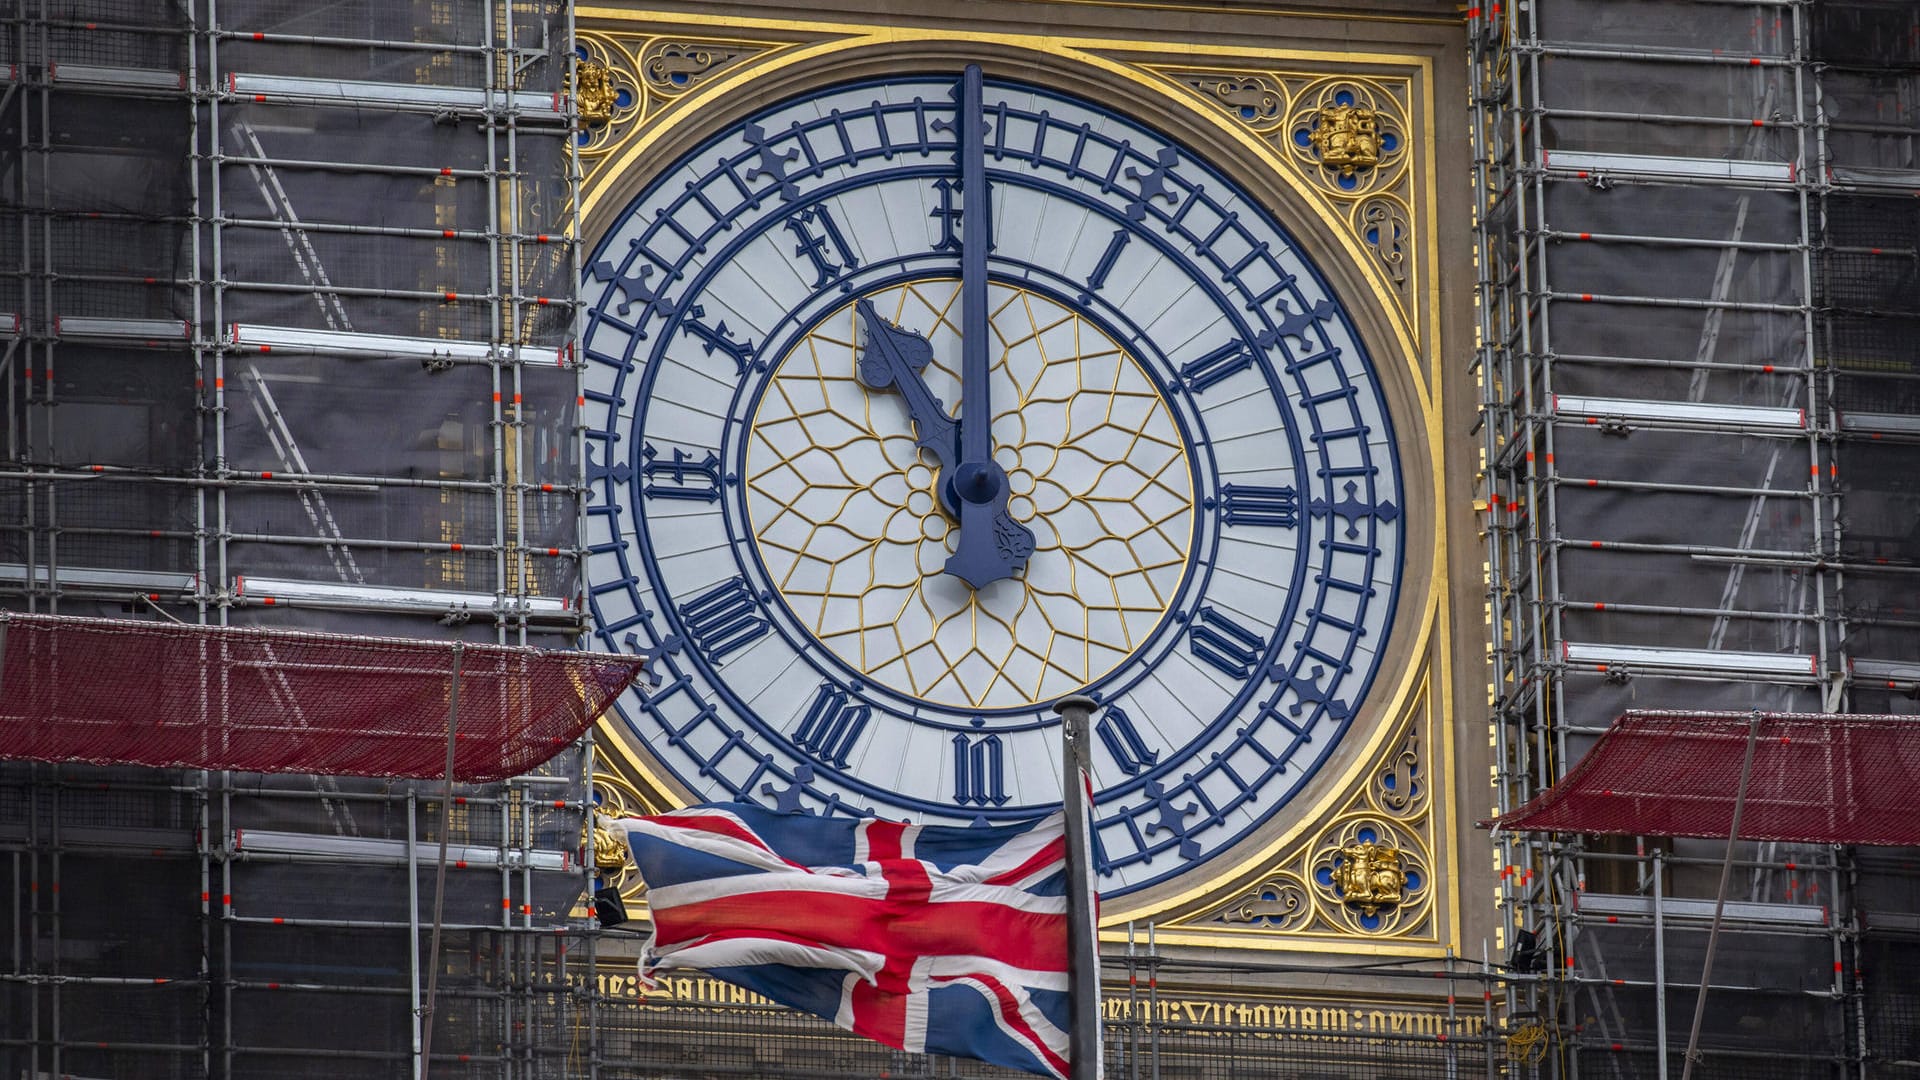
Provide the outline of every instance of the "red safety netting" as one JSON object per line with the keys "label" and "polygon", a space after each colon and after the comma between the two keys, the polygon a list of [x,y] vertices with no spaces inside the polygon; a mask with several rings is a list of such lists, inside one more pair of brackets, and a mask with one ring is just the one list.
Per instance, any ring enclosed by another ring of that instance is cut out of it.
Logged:
{"label": "red safety netting", "polygon": [[[0,613],[0,759],[436,779],[445,775],[449,700],[456,660],[455,643],[355,637],[314,633]],[[534,769],[571,744],[641,671],[643,658],[462,643],[458,652],[459,684],[454,774],[462,782],[494,781]]]}
{"label": "red safety netting", "polygon": [[[1762,714],[1739,832],[1741,839],[1834,844],[1920,846],[1920,717],[1840,714]],[[1501,829],[1655,836],[1728,837],[1752,713],[1628,713],[1618,718],[1574,769],[1540,796],[1491,823]]]}

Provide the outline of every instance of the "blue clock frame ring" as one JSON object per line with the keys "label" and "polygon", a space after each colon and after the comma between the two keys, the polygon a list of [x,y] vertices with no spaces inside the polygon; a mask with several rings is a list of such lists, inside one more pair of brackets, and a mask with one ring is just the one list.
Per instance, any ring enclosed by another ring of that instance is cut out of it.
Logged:
{"label": "blue clock frame ring", "polygon": [[1204,866],[1277,819],[1342,745],[1387,656],[1406,553],[1405,488],[1386,391],[1349,312],[1296,240],[1232,179],[1150,125],[1065,93],[973,70],[837,84],[759,109],[658,173],[607,229],[586,264],[582,334],[589,485],[587,574],[594,649],[654,653],[662,682],[629,690],[609,715],[687,795],[804,810],[968,824],[1031,817],[1059,804],[1059,734],[1050,702],[1076,691],[1095,696],[1096,852],[1103,896],[1137,894]]}

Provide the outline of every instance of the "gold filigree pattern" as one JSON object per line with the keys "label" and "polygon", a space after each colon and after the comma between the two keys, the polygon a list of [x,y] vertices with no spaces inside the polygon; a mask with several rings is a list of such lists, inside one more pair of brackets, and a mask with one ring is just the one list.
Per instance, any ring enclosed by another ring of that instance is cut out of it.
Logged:
{"label": "gold filigree pattern", "polygon": [[609,819],[604,815],[595,813],[589,831],[594,866],[597,872],[604,876],[617,874],[627,868],[629,858],[626,846],[615,832],[604,823]]}
{"label": "gold filigree pattern", "polygon": [[1168,930],[1207,929],[1225,932],[1220,937],[1283,933],[1289,942],[1356,937],[1407,941],[1434,940],[1439,932],[1435,901],[1439,895],[1431,852],[1436,851],[1437,825],[1427,774],[1433,713],[1429,683],[1419,690],[1422,707],[1411,710],[1362,773],[1369,781],[1331,816],[1227,903],[1167,926]]}
{"label": "gold filigree pattern", "polygon": [[[581,29],[576,36],[579,78],[575,96],[583,126],[576,138],[585,173],[585,188],[593,188],[609,158],[626,145],[668,108],[677,106],[721,72],[780,48],[780,43],[731,38],[629,34],[616,31]],[[606,72],[606,95],[593,97],[591,112],[586,94],[599,94],[586,71],[596,68]]]}
{"label": "gold filigree pattern", "polygon": [[1285,141],[1297,159],[1311,166],[1322,188],[1335,199],[1356,199],[1389,186],[1406,171],[1406,123],[1386,89],[1368,80],[1331,76],[1303,86],[1294,98],[1284,133]]}
{"label": "gold filigree pattern", "polygon": [[641,70],[649,89],[659,94],[673,96],[690,91],[711,74],[742,56],[745,50],[736,45],[682,41],[655,40],[640,52]]}
{"label": "gold filigree pattern", "polygon": [[[1194,523],[1192,473],[1177,423],[1149,376],[1122,348],[1082,316],[1036,292],[994,284],[990,292],[995,459],[1008,471],[1011,515],[1034,532],[1037,546],[1024,574],[977,590],[942,572],[957,528],[939,507],[932,457],[923,457],[898,394],[870,392],[855,379],[856,329],[852,299],[798,343],[771,377],[749,436],[745,482],[748,516],[770,577],[794,615],[846,664],[866,677],[911,697],[961,708],[1021,708],[1078,689],[1114,668],[1150,636],[1167,611],[1183,576]],[[883,316],[928,336],[935,358],[924,374],[930,390],[958,414],[968,406],[959,396],[958,280],[938,278],[883,290],[870,297]]]}
{"label": "gold filigree pattern", "polygon": [[1359,910],[1364,916],[1375,916],[1382,908],[1398,906],[1402,901],[1409,881],[1399,849],[1373,840],[1362,840],[1339,849],[1331,863],[1333,885],[1342,902]]}
{"label": "gold filigree pattern", "polygon": [[1370,801],[1380,812],[1403,820],[1417,815],[1426,809],[1429,795],[1419,734],[1410,730],[1389,753],[1384,763],[1376,770],[1373,783],[1369,788]]}
{"label": "gold filigree pattern", "polygon": [[1382,146],[1377,114],[1374,110],[1342,104],[1321,108],[1314,126],[1309,131],[1309,139],[1324,165],[1338,170],[1343,179],[1353,177],[1358,171],[1371,169],[1379,164]]}
{"label": "gold filigree pattern", "polygon": [[1408,144],[1414,130],[1411,79],[1305,72],[1168,69],[1161,72],[1246,126],[1305,179],[1309,190],[1346,223],[1377,261],[1416,340],[1420,334],[1415,217],[1417,161]]}
{"label": "gold filigree pattern", "polygon": [[1404,288],[1408,280],[1407,261],[1412,233],[1411,223],[1402,204],[1392,197],[1379,196],[1362,204],[1359,209],[1359,222],[1362,238],[1372,250],[1396,286]]}
{"label": "gold filigree pattern", "polygon": [[1295,874],[1279,873],[1263,881],[1221,912],[1220,919],[1230,923],[1264,924],[1269,929],[1283,931],[1301,929],[1311,922],[1315,912],[1314,903],[1306,883]]}
{"label": "gold filigree pattern", "polygon": [[[1431,355],[1438,289],[1433,281],[1432,74],[1418,58],[1339,47],[1316,53],[1310,43],[1256,44],[1183,54],[1177,70],[1162,59],[1172,54],[1165,43],[1114,40],[1075,43],[994,33],[987,38],[1013,49],[1046,49],[1065,65],[1097,58],[1129,92],[1187,98],[1191,112],[1223,114],[1265,147],[1229,153],[1249,169],[1291,174],[1310,212],[1300,219],[1332,236],[1343,229],[1372,260],[1416,354]],[[1239,948],[1291,948],[1436,956],[1458,931],[1453,887],[1443,885],[1449,854],[1450,785],[1436,697],[1425,683],[1410,689],[1407,709],[1377,720],[1393,727],[1377,754],[1337,762],[1341,794],[1232,881],[1222,879],[1160,911],[1162,938]],[[894,21],[859,27],[799,19],[706,18],[698,23],[625,12],[590,16],[581,36],[619,45],[619,78],[643,91],[634,108],[619,112],[582,152],[586,192],[610,192],[620,185],[613,166],[643,133],[699,125],[706,110],[726,113],[732,98],[794,92],[787,82],[764,88],[758,77],[793,70],[781,62],[797,49],[831,60],[859,49],[915,48],[934,37]],[[1426,857],[1438,881],[1390,930],[1354,930],[1330,912],[1325,892],[1305,878],[1317,853],[1338,846],[1328,830],[1345,813],[1371,813],[1398,825],[1402,847]],[[1364,84],[1375,93],[1371,107],[1394,122],[1406,146],[1371,171],[1373,186],[1356,194],[1327,181],[1339,174],[1293,148],[1289,122],[1314,83],[1332,77]],[[647,90],[639,59],[649,42],[741,48],[725,66],[709,70],[694,91],[671,94]],[[1445,647],[1434,647],[1423,662],[1451,668]],[[1417,757],[1411,772],[1390,762],[1405,750]],[[1184,111],[1172,100],[1158,104],[1171,116]],[[1444,605],[1433,627],[1445,627]],[[1445,595],[1445,574],[1435,588]]]}
{"label": "gold filigree pattern", "polygon": [[1196,90],[1211,97],[1256,131],[1269,132],[1276,130],[1282,121],[1288,96],[1284,88],[1271,78],[1260,75],[1193,74],[1184,77],[1183,81]]}

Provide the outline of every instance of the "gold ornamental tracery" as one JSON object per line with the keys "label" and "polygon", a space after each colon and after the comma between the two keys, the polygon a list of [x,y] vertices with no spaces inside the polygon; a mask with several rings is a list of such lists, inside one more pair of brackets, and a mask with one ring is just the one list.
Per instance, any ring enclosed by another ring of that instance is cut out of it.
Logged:
{"label": "gold ornamental tracery", "polygon": [[1160,68],[1162,74],[1233,118],[1269,146],[1306,181],[1308,189],[1364,243],[1389,281],[1400,310],[1417,336],[1426,324],[1418,302],[1421,287],[1420,236],[1417,209],[1424,165],[1415,152],[1413,137],[1417,129],[1412,80],[1402,76],[1337,74],[1285,68],[1181,67]]}
{"label": "gold ornamental tracery", "polygon": [[[1086,317],[1038,292],[995,284],[990,289],[994,456],[1008,473],[1011,515],[1034,532],[1038,546],[1023,575],[975,590],[942,571],[956,529],[940,508],[932,459],[922,454],[898,396],[865,390],[853,374],[859,333],[850,299],[789,351],[769,380],[749,436],[745,481],[749,522],[770,578],[794,615],[839,659],[867,679],[914,698],[958,709],[1026,707],[1078,689],[1114,669],[1151,636],[1166,615],[1184,576],[1194,523],[1193,481],[1185,444],[1169,406],[1140,364]],[[927,335],[935,350],[924,378],[950,411],[959,411],[958,280],[937,278],[882,290],[869,297],[886,318]]]}

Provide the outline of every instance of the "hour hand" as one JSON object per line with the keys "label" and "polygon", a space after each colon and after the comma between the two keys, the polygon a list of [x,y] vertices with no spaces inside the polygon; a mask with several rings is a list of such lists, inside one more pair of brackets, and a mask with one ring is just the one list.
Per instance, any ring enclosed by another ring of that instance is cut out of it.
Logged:
{"label": "hour hand", "polygon": [[902,395],[916,429],[918,445],[931,451],[941,464],[940,490],[942,503],[950,515],[958,519],[958,508],[948,491],[957,460],[956,423],[926,385],[921,373],[932,358],[932,347],[924,335],[896,326],[879,315],[869,299],[860,299],[855,307],[867,333],[865,347],[860,350],[856,364],[856,378],[869,390],[893,389]]}

